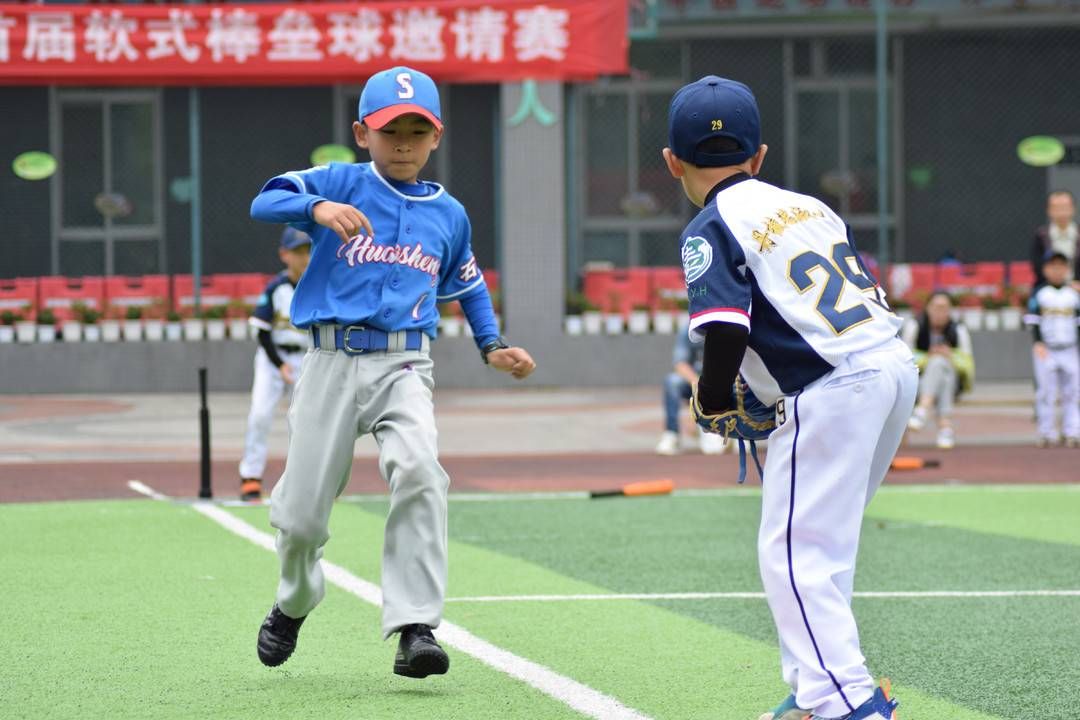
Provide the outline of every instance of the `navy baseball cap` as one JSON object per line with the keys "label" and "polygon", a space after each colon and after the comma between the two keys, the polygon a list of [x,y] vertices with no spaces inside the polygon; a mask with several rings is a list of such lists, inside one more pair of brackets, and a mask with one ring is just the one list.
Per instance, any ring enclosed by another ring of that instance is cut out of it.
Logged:
{"label": "navy baseball cap", "polygon": [[360,97],[358,111],[359,120],[372,129],[379,129],[401,115],[413,113],[423,116],[437,128],[442,129],[439,95],[434,81],[425,73],[403,66],[398,66],[372,75],[365,85]]}
{"label": "navy baseball cap", "polygon": [[284,250],[293,250],[301,246],[311,244],[311,238],[305,233],[294,228],[287,226],[282,234],[280,241],[280,248]]}
{"label": "navy baseball cap", "polygon": [[[755,97],[748,87],[742,83],[713,75],[709,75],[683,87],[673,97],[669,109],[669,147],[677,158],[701,167],[714,167],[740,164],[753,156],[761,145],[760,118]],[[740,150],[721,154],[700,152],[696,149],[701,142],[715,137],[727,137],[738,143]]]}
{"label": "navy baseball cap", "polygon": [[1043,261],[1044,263],[1059,262],[1068,262],[1068,257],[1062,252],[1053,250],[1049,250],[1044,253]]}

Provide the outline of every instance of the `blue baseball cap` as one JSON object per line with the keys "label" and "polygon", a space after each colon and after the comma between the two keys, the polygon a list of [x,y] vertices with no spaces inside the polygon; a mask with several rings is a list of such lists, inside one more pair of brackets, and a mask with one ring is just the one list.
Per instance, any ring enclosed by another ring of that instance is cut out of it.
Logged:
{"label": "blue baseball cap", "polygon": [[293,250],[301,246],[311,244],[311,238],[305,233],[294,228],[287,226],[282,234],[280,241],[280,248],[284,250]]}
{"label": "blue baseball cap", "polygon": [[425,73],[403,66],[398,66],[372,75],[365,85],[360,97],[358,111],[359,120],[372,129],[379,129],[401,115],[413,113],[423,116],[437,128],[442,129],[439,95],[434,81]]}
{"label": "blue baseball cap", "polygon": [[[713,75],[709,75],[683,87],[673,97],[669,109],[669,147],[677,158],[701,167],[714,167],[740,164],[753,156],[761,145],[760,118],[755,97],[748,87],[742,83]],[[740,150],[721,154],[700,152],[696,149],[701,142],[715,137],[727,137],[737,142]]]}

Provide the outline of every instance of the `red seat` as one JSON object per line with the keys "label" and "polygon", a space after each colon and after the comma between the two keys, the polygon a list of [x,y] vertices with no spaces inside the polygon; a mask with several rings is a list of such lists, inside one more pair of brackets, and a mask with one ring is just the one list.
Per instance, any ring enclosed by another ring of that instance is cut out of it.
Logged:
{"label": "red seat", "polygon": [[[235,276],[225,275],[203,275],[200,281],[200,301],[203,309],[218,306],[228,305],[236,296],[236,285]],[[194,304],[194,293],[193,276],[189,274],[173,275],[172,297],[174,310],[186,316],[192,312]]]}
{"label": "red seat", "polygon": [[678,300],[687,300],[687,291],[684,270],[680,267],[654,267],[651,272],[651,287],[650,291],[651,309],[674,309]]}
{"label": "red seat", "polygon": [[1035,273],[1029,261],[1014,261],[1009,263],[1008,270],[1008,282],[1010,286],[1020,288],[1029,289],[1034,286],[1036,278]]}
{"label": "red seat", "polygon": [[99,312],[104,311],[104,279],[100,277],[91,277],[71,278],[60,276],[47,276],[39,279],[39,309],[51,309],[59,322],[75,318],[73,306],[80,304]]}
{"label": "red seat", "polygon": [[0,279],[0,312],[5,311],[17,312],[25,316],[26,312],[37,304],[39,282],[37,278],[16,278],[12,279]]}
{"label": "red seat", "polygon": [[146,275],[133,277],[125,276],[112,276],[105,278],[105,301],[107,307],[167,307],[169,302],[169,277],[165,275]]}
{"label": "red seat", "polygon": [[651,268],[630,268],[626,269],[585,271],[583,287],[584,294],[589,301],[605,312],[627,315],[635,307],[650,307],[651,279]]}
{"label": "red seat", "polygon": [[270,280],[270,276],[260,273],[244,273],[240,274],[217,275],[217,277],[226,279],[234,284],[234,293],[231,302],[240,302],[251,308],[257,305],[260,298]]}

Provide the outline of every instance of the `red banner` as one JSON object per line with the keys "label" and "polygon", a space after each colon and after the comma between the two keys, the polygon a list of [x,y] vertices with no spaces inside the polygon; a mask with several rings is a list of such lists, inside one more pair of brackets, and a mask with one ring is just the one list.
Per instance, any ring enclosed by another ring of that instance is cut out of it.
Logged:
{"label": "red banner", "polygon": [[538,80],[588,80],[600,74],[627,73],[627,2],[623,0],[433,0],[407,2],[226,5],[0,5],[0,84],[211,85],[269,85],[359,83],[378,70],[401,64],[425,71],[438,80],[458,82],[500,82],[530,78]]}

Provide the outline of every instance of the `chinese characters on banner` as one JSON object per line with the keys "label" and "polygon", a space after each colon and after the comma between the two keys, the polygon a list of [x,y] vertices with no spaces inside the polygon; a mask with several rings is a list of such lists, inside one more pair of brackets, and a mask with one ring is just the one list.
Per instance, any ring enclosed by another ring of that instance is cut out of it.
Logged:
{"label": "chinese characters on banner", "polygon": [[434,0],[413,2],[150,6],[0,5],[0,84],[196,84],[200,85],[319,84],[362,81],[374,71],[403,63],[425,71],[439,80],[466,82],[500,82],[531,78],[542,80],[580,80],[627,72],[627,4],[619,0],[486,0]]}

